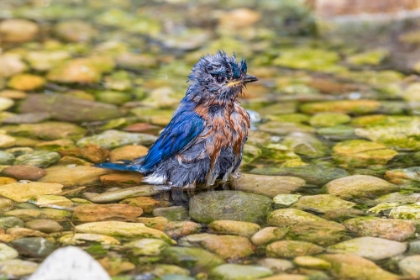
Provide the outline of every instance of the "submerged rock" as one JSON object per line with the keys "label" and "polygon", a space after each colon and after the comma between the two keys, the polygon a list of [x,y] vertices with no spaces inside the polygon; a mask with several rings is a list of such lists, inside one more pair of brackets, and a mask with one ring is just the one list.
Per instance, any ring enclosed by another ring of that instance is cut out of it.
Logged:
{"label": "submerged rock", "polygon": [[286,236],[286,240],[296,240],[314,243],[322,246],[331,245],[336,243],[340,241],[346,236],[345,231],[346,231],[345,227],[338,223],[330,221],[324,220],[325,221],[303,222],[299,223],[291,226]]}
{"label": "submerged rock", "polygon": [[20,202],[25,202],[30,200],[39,195],[48,194],[57,194],[61,192],[63,185],[59,184],[52,183],[32,182],[24,182],[22,183],[16,183],[8,184],[0,186],[0,194],[15,201]]}
{"label": "submerged rock", "polygon": [[407,276],[416,278],[420,277],[420,269],[418,263],[419,265],[420,259],[420,255],[414,255],[406,257],[398,262],[398,266],[402,273]]}
{"label": "submerged rock", "polygon": [[293,258],[299,256],[311,255],[321,253],[324,249],[321,247],[314,244],[307,242],[286,240],[288,241],[277,241],[270,244],[266,247],[266,253],[268,257],[289,258]]}
{"label": "submerged rock", "polygon": [[375,100],[342,100],[340,101],[330,101],[309,103],[302,105],[300,108],[303,113],[313,114],[327,112],[344,113],[363,114],[372,113],[376,111],[380,108],[380,102]]}
{"label": "submerged rock", "polygon": [[36,36],[39,31],[39,26],[35,23],[31,21],[24,19],[6,19],[0,23],[0,36],[3,40],[7,42],[20,43],[32,40]]}
{"label": "submerged rock", "polygon": [[42,151],[36,151],[16,157],[15,161],[14,162],[15,165],[27,165],[34,166],[42,168],[44,168],[48,167],[56,162],[60,159],[60,155],[59,154],[55,152],[44,151],[40,150]]}
{"label": "submerged rock", "polygon": [[55,247],[53,243],[44,238],[40,237],[29,237],[25,238],[21,238],[10,242],[22,255],[27,255],[31,257],[39,258],[40,257],[42,258],[47,256],[52,253]]}
{"label": "submerged rock", "polygon": [[214,253],[224,259],[228,259],[235,260],[239,259],[244,258],[254,253],[253,247],[251,243],[248,238],[239,236],[231,235],[217,235],[208,237],[200,242],[200,246]]}
{"label": "submerged rock", "polygon": [[100,134],[80,139],[77,143],[77,145],[82,147],[88,145],[96,145],[108,149],[117,147],[129,144],[138,143],[136,144],[148,145],[152,144],[156,141],[157,137],[149,134],[135,133],[131,133],[114,130],[109,130]]}
{"label": "submerged rock", "polygon": [[258,224],[246,222],[239,221],[225,220],[217,220],[212,222],[208,225],[208,226],[211,231],[216,233],[219,234],[226,234],[237,235],[249,238],[255,234],[256,232],[260,230],[260,226]]}
{"label": "submerged rock", "polygon": [[224,263],[223,259],[212,253],[200,248],[186,247],[170,247],[163,250],[162,255],[167,262],[175,264],[180,265],[187,268],[202,269],[207,270],[222,264]]}
{"label": "submerged rock", "polygon": [[241,279],[257,279],[272,275],[274,273],[270,269],[260,266],[251,265],[231,264],[224,264],[213,268],[210,272],[210,276],[214,279],[238,280]]}
{"label": "submerged rock", "polygon": [[106,220],[115,221],[134,221],[136,217],[140,216],[143,212],[142,208],[123,204],[108,204],[104,205],[90,204],[86,204],[84,205],[80,205],[74,208],[73,217],[75,221],[85,222],[108,221]]}
{"label": "submerged rock", "polygon": [[40,88],[44,86],[45,82],[44,78],[40,76],[29,74],[18,74],[11,77],[7,84],[10,88],[23,91],[32,91]]}
{"label": "submerged rock", "polygon": [[346,114],[340,113],[332,113],[326,112],[328,113],[319,113],[311,117],[309,121],[312,126],[327,127],[333,127],[341,124],[345,124],[349,122],[352,118]]}
{"label": "submerged rock", "polygon": [[32,138],[46,140],[69,139],[77,139],[83,136],[86,132],[86,130],[74,124],[62,122],[42,122],[44,123],[30,124],[25,124],[4,126],[1,128],[13,135]]}
{"label": "submerged rock", "polygon": [[329,194],[321,194],[315,195],[305,196],[301,197],[298,202],[294,206],[294,207],[305,210],[312,211],[320,213],[325,213],[331,211],[343,209],[347,209],[351,208],[356,205],[355,203],[346,201]]}

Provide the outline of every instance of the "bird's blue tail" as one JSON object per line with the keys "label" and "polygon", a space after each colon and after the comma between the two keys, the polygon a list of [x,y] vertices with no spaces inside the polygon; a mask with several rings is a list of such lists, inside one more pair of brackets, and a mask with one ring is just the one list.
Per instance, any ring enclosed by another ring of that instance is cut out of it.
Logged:
{"label": "bird's blue tail", "polygon": [[137,171],[138,167],[137,165],[137,167],[130,164],[106,162],[101,163],[95,164],[95,167],[110,169],[114,170],[125,171]]}

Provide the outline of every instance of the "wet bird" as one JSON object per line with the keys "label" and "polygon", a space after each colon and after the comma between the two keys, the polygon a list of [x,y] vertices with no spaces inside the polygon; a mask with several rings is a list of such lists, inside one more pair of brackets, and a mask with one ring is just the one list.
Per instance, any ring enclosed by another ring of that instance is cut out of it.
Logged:
{"label": "wet bird", "polygon": [[235,55],[230,57],[225,52],[219,51],[215,56],[208,55],[201,58],[193,68],[188,80],[190,84],[185,95],[171,120],[150,149],[146,156],[122,164],[106,162],[98,164],[99,167],[125,171],[135,171],[145,174],[143,181],[150,184],[165,186],[169,189],[192,189],[213,186],[217,181],[226,182],[231,174],[236,172],[241,162],[244,145],[247,139],[250,122],[249,116],[245,109],[241,107],[238,98],[247,83],[257,81],[256,77],[247,74],[247,65],[244,59],[237,63]]}

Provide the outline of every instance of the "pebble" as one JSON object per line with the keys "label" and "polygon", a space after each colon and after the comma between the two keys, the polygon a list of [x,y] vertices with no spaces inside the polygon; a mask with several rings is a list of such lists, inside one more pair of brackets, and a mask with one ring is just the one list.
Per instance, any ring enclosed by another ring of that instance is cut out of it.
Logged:
{"label": "pebble", "polygon": [[242,279],[257,279],[273,275],[273,272],[265,267],[252,265],[230,264],[224,264],[213,268],[210,272],[210,278],[213,279],[237,280]]}
{"label": "pebble", "polygon": [[18,180],[26,180],[37,181],[47,173],[41,168],[35,166],[27,165],[13,165],[15,166],[8,167],[2,170],[1,173],[7,176],[9,176]]}
{"label": "pebble", "polygon": [[299,240],[314,243],[322,246],[331,245],[336,243],[343,239],[346,235],[346,230],[344,226],[338,223],[330,221],[324,220],[325,221],[307,222],[299,223],[291,226],[286,236],[286,239]]}
{"label": "pebble", "polygon": [[355,254],[375,261],[384,259],[395,256],[401,254],[405,252],[407,248],[407,244],[375,237],[361,237],[359,238],[351,239],[328,247],[327,251],[331,253],[348,254]]}
{"label": "pebble", "polygon": [[40,237],[25,237],[27,238],[22,238],[14,240],[10,242],[13,246],[20,254],[29,256],[37,258],[41,257],[45,257],[52,253],[55,249],[55,245],[51,242],[44,238]]}
{"label": "pebble", "polygon": [[113,237],[106,235],[97,234],[85,233],[73,233],[69,234],[65,234],[60,237],[59,242],[62,243],[70,245],[82,244],[81,245],[88,243],[95,242],[99,243],[103,245],[120,245],[120,241],[117,239]]}
{"label": "pebble", "polygon": [[0,148],[7,148],[15,146],[17,140],[15,139],[17,138],[4,134],[0,134]]}
{"label": "pebble", "polygon": [[333,113],[328,112],[324,113],[318,113],[311,117],[309,121],[312,126],[327,127],[333,127],[337,125],[348,123],[351,119],[351,117],[346,114],[340,113]]}
{"label": "pebble", "polygon": [[127,172],[120,172],[116,173],[112,173],[103,175],[100,178],[101,184],[104,186],[129,186],[138,185],[142,184],[142,181],[144,177],[144,175],[140,173],[134,172],[127,173]]}
{"label": "pebble", "polygon": [[54,28],[54,32],[57,36],[65,41],[70,42],[83,42],[90,41],[96,32],[94,28],[88,23],[84,21],[76,20],[66,20],[56,24]]}
{"label": "pebble", "polygon": [[148,148],[144,146],[140,145],[127,145],[125,146],[119,147],[112,150],[110,154],[109,159],[111,162],[115,162],[121,160],[133,160],[135,159],[146,155],[148,151]]}
{"label": "pebble", "polygon": [[292,258],[299,256],[312,255],[320,253],[325,250],[321,247],[312,243],[301,241],[286,240],[284,241],[277,241],[270,244],[266,247],[266,255],[269,257]]}
{"label": "pebble", "polygon": [[74,207],[73,220],[80,222],[85,222],[108,221],[133,221],[144,212],[140,207],[132,206],[124,204],[108,204],[104,205],[92,204],[85,204]]}
{"label": "pebble", "polygon": [[61,184],[65,187],[80,186],[86,186],[98,184],[100,181],[99,179],[101,175],[106,174],[111,171],[105,169],[88,166],[68,166],[53,166],[44,170],[48,173],[40,179],[40,182],[46,182],[57,183]]}
{"label": "pebble", "polygon": [[27,113],[15,115],[7,118],[2,121],[3,123],[10,124],[15,124],[34,123],[39,123],[43,121],[49,120],[52,116],[48,113],[44,112],[34,112],[32,113]]}
{"label": "pebble", "polygon": [[19,253],[13,248],[5,244],[1,243],[0,244],[0,261],[2,261],[17,258],[19,255]]}
{"label": "pebble", "polygon": [[192,234],[200,232],[202,230],[202,226],[199,224],[194,222],[188,221],[176,221],[172,222],[168,222],[164,227],[164,232],[169,236],[174,239],[176,239]]}
{"label": "pebble", "polygon": [[403,275],[409,276],[415,278],[420,277],[420,265],[419,267],[420,259],[420,255],[411,255],[413,256],[408,256],[404,258],[398,262],[398,266],[401,271]]}
{"label": "pebble", "polygon": [[12,153],[7,152],[3,151],[0,151],[0,165],[9,165],[13,164],[15,157]]}
{"label": "pebble", "polygon": [[0,228],[6,229],[18,227],[24,227],[25,225],[25,223],[20,219],[16,217],[0,217]]}
{"label": "pebble", "polygon": [[267,268],[274,272],[275,273],[281,273],[292,270],[294,268],[294,264],[291,261],[283,259],[271,258],[263,258],[258,261],[257,264]]}
{"label": "pebble", "polygon": [[294,258],[293,263],[298,266],[306,268],[315,269],[327,270],[331,268],[331,264],[328,262],[322,259],[310,256],[301,256]]}
{"label": "pebble", "polygon": [[12,200],[5,198],[0,198],[0,213],[3,212],[11,210],[14,206],[14,204]]}
{"label": "pebble", "polygon": [[20,239],[24,237],[44,237],[48,236],[46,234],[36,230],[25,228],[11,228],[7,230],[6,233],[12,236],[13,236],[14,239]]}
{"label": "pebble", "polygon": [[64,156],[71,156],[81,158],[89,161],[95,163],[106,161],[109,156],[109,151],[98,146],[94,145],[89,145],[82,147],[74,147],[73,143],[70,144],[75,148],[61,150],[59,155]]}
{"label": "pebble", "polygon": [[60,159],[60,155],[59,154],[55,152],[43,151],[34,151],[34,152],[18,156],[14,161],[14,165],[28,165],[35,166],[41,168],[45,168],[55,163]]}
{"label": "pebble", "polygon": [[[189,270],[183,268],[179,266],[166,264],[155,264],[150,267],[146,269],[146,272],[157,276],[163,280],[172,280],[170,279],[178,280],[178,277],[182,277],[181,280],[187,280],[192,279],[189,277],[185,279],[183,276],[187,276],[190,274]],[[166,276],[169,278],[164,278]]]}
{"label": "pebble", "polygon": [[284,228],[278,227],[265,227],[257,232],[251,237],[251,241],[256,245],[258,246],[267,244],[272,242],[275,241],[283,239],[287,233],[289,228],[285,227]]}
{"label": "pebble", "polygon": [[91,144],[99,146],[106,149],[116,148],[117,147],[137,143],[135,144],[148,145],[152,144],[156,141],[157,137],[149,134],[124,132],[115,130],[109,130],[99,134],[83,138],[77,141],[77,145],[81,147]]}
{"label": "pebble", "polygon": [[[11,77],[7,83],[8,87],[16,90],[25,91],[31,91],[39,89],[43,87],[44,86],[46,81],[43,77],[36,75],[21,73],[23,74],[17,74]],[[12,104],[14,103],[12,100]]]}
{"label": "pebble", "polygon": [[[47,122],[38,123],[32,124],[24,124],[4,126],[3,129],[9,133],[16,134],[23,134],[27,137],[33,139],[50,140],[69,139],[73,139],[81,137],[86,133],[86,130],[77,125],[71,123],[47,121]],[[46,151],[39,151],[44,153],[48,151]],[[21,109],[23,111],[22,106]]]}
{"label": "pebble", "polygon": [[160,208],[155,208],[153,211],[153,215],[156,216],[162,216],[166,218],[170,221],[182,221],[188,219],[189,215],[188,216],[188,211],[185,207],[181,206],[172,206],[168,207]]}
{"label": "pebble", "polygon": [[133,187],[104,192],[105,193],[95,195],[89,198],[89,200],[95,203],[100,203],[117,201],[122,200],[128,198],[139,196],[146,196],[146,197],[154,195],[161,193],[159,187],[151,185],[143,185],[141,186]]}
{"label": "pebble", "polygon": [[0,35],[4,41],[8,42],[19,43],[26,42],[32,40],[36,36],[39,31],[39,26],[35,23],[31,21],[24,19],[6,19],[0,23]]}
{"label": "pebble", "polygon": [[280,195],[276,195],[273,199],[273,201],[277,206],[286,207],[290,206],[297,202],[301,196],[300,194],[278,194]]}
{"label": "pebble", "polygon": [[73,202],[69,199],[63,196],[55,195],[38,195],[30,202],[40,207],[48,207],[52,208],[57,207],[71,207],[73,206]]}
{"label": "pebble", "polygon": [[2,77],[7,78],[22,72],[26,70],[27,68],[26,64],[23,62],[21,56],[16,54],[4,54],[0,55],[0,65],[2,65],[2,67],[0,67],[0,77]]}
{"label": "pebble", "polygon": [[288,208],[286,209],[279,209],[272,212],[268,215],[267,220],[268,225],[281,227],[295,225],[293,224],[312,222],[321,222],[326,220],[319,217],[301,210],[292,208]]}
{"label": "pebble", "polygon": [[214,235],[216,236],[211,236],[201,241],[200,244],[203,248],[212,252],[224,259],[236,260],[239,259],[244,258],[254,253],[253,246],[247,238],[239,236],[231,235]]}
{"label": "pebble", "polygon": [[30,182],[25,182],[21,183],[16,183],[8,184],[0,186],[0,195],[4,196],[17,202],[25,202],[30,200],[39,195],[46,194],[57,194],[62,191],[63,185],[54,183]]}
{"label": "pebble", "polygon": [[46,51],[30,51],[25,55],[25,59],[30,65],[34,69],[38,71],[47,71],[56,66],[62,63],[71,57],[71,55],[68,51],[62,50],[50,50]]}
{"label": "pebble", "polygon": [[160,255],[163,250],[169,246],[166,242],[158,239],[142,238],[144,239],[135,240],[124,244],[124,248],[129,248],[133,255],[137,256],[141,255],[150,256],[156,256]]}
{"label": "pebble", "polygon": [[152,213],[155,208],[161,204],[160,202],[156,200],[151,197],[136,197],[132,198],[127,198],[119,202],[121,203],[139,207],[143,209],[144,213]]}
{"label": "pebble", "polygon": [[218,220],[211,222],[208,226],[209,230],[217,234],[221,234],[236,235],[245,237],[250,238],[256,233],[260,230],[260,226],[258,224],[247,222],[227,220]]}
{"label": "pebble", "polygon": [[299,200],[294,206],[295,207],[304,210],[311,211],[319,213],[325,213],[329,211],[334,211],[342,209],[349,209],[355,206],[356,204],[336,197],[336,196],[328,194],[317,194],[319,195],[302,196]]}
{"label": "pebble", "polygon": [[13,210],[3,213],[4,216],[12,217],[16,217],[19,218],[24,221],[29,221],[35,219],[51,219],[59,222],[68,220],[68,219],[71,215],[72,214],[68,211],[63,210],[51,209],[45,208],[47,209],[17,209]]}
{"label": "pebble", "polygon": [[[18,259],[12,259],[10,260],[0,261],[0,274],[5,275],[9,277],[21,278],[21,277],[30,275],[36,271],[39,265],[37,263],[30,261],[25,261]],[[47,280],[44,277],[43,280]]]}
{"label": "pebble", "polygon": [[212,253],[200,248],[188,247],[169,247],[164,249],[161,256],[165,257],[167,262],[171,263],[185,267],[189,267],[193,263],[195,269],[200,270],[207,270],[215,267],[224,263],[223,259],[213,253]]}
{"label": "pebble", "polygon": [[44,219],[35,219],[24,223],[27,228],[39,231],[46,233],[50,233],[59,232],[63,230],[63,227],[57,222],[52,220]]}
{"label": "pebble", "polygon": [[192,197],[189,204],[190,212],[189,211],[190,217],[199,222],[209,223],[215,220],[234,220],[255,223],[260,223],[265,221],[266,215],[271,211],[272,205],[271,207],[272,202],[270,198],[261,195],[237,191],[216,191],[214,192],[203,192]]}
{"label": "pebble", "polygon": [[326,189],[329,194],[337,196],[346,199],[354,197],[368,197],[377,196],[389,193],[398,190],[397,186],[386,181],[382,179],[376,177],[365,175],[353,175],[334,180],[330,182],[325,185]]}
{"label": "pebble", "polygon": [[359,236],[366,236],[377,237],[392,240],[399,241],[403,241],[413,236],[416,230],[415,223],[411,221],[400,220],[396,219],[388,219],[373,217],[360,217],[346,220],[343,224],[348,230],[355,233]]}

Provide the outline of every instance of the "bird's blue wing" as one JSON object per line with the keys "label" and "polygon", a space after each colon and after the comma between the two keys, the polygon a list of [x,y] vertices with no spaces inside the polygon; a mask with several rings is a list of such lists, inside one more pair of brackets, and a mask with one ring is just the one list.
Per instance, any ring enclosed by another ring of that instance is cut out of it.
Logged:
{"label": "bird's blue wing", "polygon": [[172,156],[182,150],[202,132],[204,128],[204,119],[193,111],[178,111],[170,122],[150,149],[146,157],[144,158],[140,168],[138,171],[143,172],[151,171],[159,162]]}

